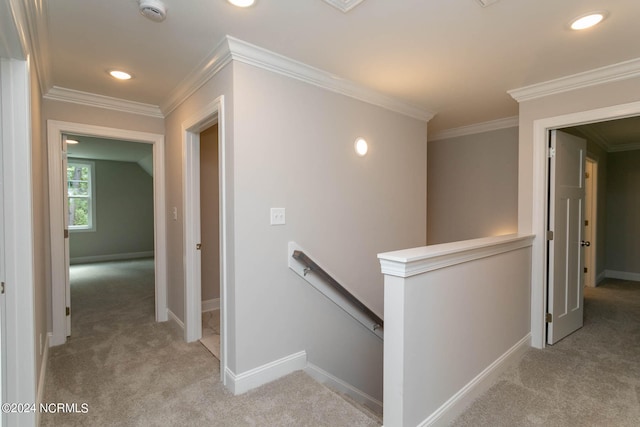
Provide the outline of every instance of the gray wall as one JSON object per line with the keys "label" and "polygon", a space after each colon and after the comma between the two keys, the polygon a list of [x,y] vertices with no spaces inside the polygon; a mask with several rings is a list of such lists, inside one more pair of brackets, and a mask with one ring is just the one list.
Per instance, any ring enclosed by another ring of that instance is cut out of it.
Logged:
{"label": "gray wall", "polygon": [[[348,316],[288,268],[287,242],[295,241],[315,256],[316,260],[377,313],[383,314],[383,279],[376,253],[425,245],[426,185],[426,123],[249,65],[232,62],[166,118],[167,154],[167,206],[183,206],[182,123],[199,112],[219,95],[225,95],[225,160],[228,197],[226,233],[231,246],[227,261],[230,288],[226,296],[229,338],[227,349],[229,369],[238,374],[305,350],[310,362],[377,398],[382,397],[382,343],[378,338]],[[179,216],[168,224],[169,309],[181,319],[184,314],[183,218]],[[286,207],[286,226],[269,226],[270,207]],[[354,141],[359,135],[368,139],[371,151],[361,159],[354,152]]]}
{"label": "gray wall", "polygon": [[154,251],[153,180],[137,163],[94,160],[95,167],[96,231],[70,231],[70,252],[71,262],[78,261],[78,258]]}
{"label": "gray wall", "polygon": [[517,231],[518,140],[518,127],[428,142],[427,191],[427,244],[436,244],[513,233]]}
{"label": "gray wall", "polygon": [[608,155],[606,214],[607,233],[606,246],[606,269],[611,271],[631,273],[640,273],[640,150],[612,153]]}

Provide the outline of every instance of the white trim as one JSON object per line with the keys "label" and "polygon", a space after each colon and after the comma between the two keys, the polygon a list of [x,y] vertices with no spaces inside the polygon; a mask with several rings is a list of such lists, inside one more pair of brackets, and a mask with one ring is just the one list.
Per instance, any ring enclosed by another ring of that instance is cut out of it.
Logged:
{"label": "white trim", "polygon": [[[185,341],[190,342],[200,339],[202,335],[201,317],[202,313],[201,288],[201,256],[195,245],[200,242],[200,132],[218,122],[219,196],[220,303],[221,339],[220,372],[226,372],[228,360],[228,314],[227,303],[228,290],[232,285],[228,280],[230,266],[228,262],[229,250],[227,208],[228,203],[227,184],[226,142],[224,99],[222,95],[203,108],[197,114],[186,119],[182,124],[184,204],[184,217],[183,221],[184,233],[183,251],[184,261],[184,283]],[[227,385],[227,375],[221,375],[222,384]]]}
{"label": "white trim", "polygon": [[549,130],[640,115],[640,101],[535,120],[533,124],[533,183],[532,230],[520,230],[520,232],[533,232],[536,237],[533,242],[531,280],[532,285],[531,306],[531,326],[532,346],[538,348],[545,348],[545,335],[546,325],[545,321],[546,305],[546,247],[545,243],[547,195],[547,136]]}
{"label": "white trim", "polygon": [[[0,171],[3,181],[4,225],[5,287],[5,347],[1,350],[6,358],[5,382],[6,390],[5,402],[35,402],[37,395],[34,294],[35,290],[33,234],[32,173],[31,148],[32,144],[30,100],[31,102],[29,62],[21,60],[9,60],[0,58],[0,140],[2,152],[2,166]],[[23,414],[7,414],[7,425],[31,425],[35,423],[35,413]]]}
{"label": "white trim", "polygon": [[154,192],[154,233],[156,321],[161,322],[167,320],[167,286],[166,233],[164,144],[164,135],[76,123],[48,120],[47,125],[49,180],[50,228],[51,259],[53,336],[50,345],[60,345],[66,343],[66,317],[63,310],[66,305],[65,287],[67,267],[64,257],[64,238],[63,233],[64,215],[63,196],[64,192],[61,166],[62,158],[60,143],[63,133],[69,133],[153,144]]}
{"label": "white trim", "polygon": [[513,116],[511,117],[503,118],[495,120],[449,129],[437,132],[428,137],[428,141],[434,141],[453,138],[504,129],[518,127],[519,125],[519,116]]}
{"label": "white trim", "polygon": [[343,12],[344,13],[348,12],[357,6],[365,0],[324,0],[325,2]]}
{"label": "white trim", "polygon": [[[374,334],[381,340],[384,340],[384,332],[382,328],[376,328],[376,322],[355,306],[333,287],[314,274],[305,274],[305,265],[293,258],[293,252],[297,250],[301,251],[313,258],[309,252],[294,242],[289,242],[287,258],[288,260],[288,267],[316,289],[362,325],[365,329]],[[332,273],[328,272],[333,278],[337,277]]]}
{"label": "white trim", "polygon": [[155,105],[137,102],[108,96],[85,92],[77,90],[54,86],[42,97],[49,100],[72,103],[87,106],[113,110],[127,113],[148,116],[156,118],[165,118],[159,107]]}
{"label": "white trim", "polygon": [[575,74],[507,91],[516,101],[521,102],[535,99],[579,89],[636,77],[640,76],[640,58],[634,59]]}
{"label": "white trim", "polygon": [[303,370],[307,365],[307,356],[305,350],[300,352],[290,355],[242,373],[236,374],[228,368],[225,369],[226,384],[231,392],[235,395],[239,395],[255,388],[273,381],[296,371]]}
{"label": "white trim", "polygon": [[166,312],[169,324],[182,336],[184,334],[184,330],[185,328],[184,323],[180,320],[178,316],[169,309],[167,308]]}
{"label": "white trim", "polygon": [[382,274],[404,278],[443,268],[531,246],[533,239],[533,235],[526,235],[512,234],[503,236],[490,237],[421,247],[378,254],[380,260]]}
{"label": "white trim", "polygon": [[220,308],[220,298],[216,298],[214,299],[206,300],[202,301],[202,310],[201,308],[202,313],[219,310]]}
{"label": "white trim", "polygon": [[29,37],[29,49],[32,54],[42,93],[46,92],[52,85],[53,67],[52,69],[51,51],[49,43],[49,29],[48,2],[36,1],[24,1],[25,15]]}
{"label": "white trim", "polygon": [[99,262],[124,260],[144,258],[149,258],[154,257],[154,251],[146,251],[142,252],[124,253],[101,255],[79,257],[75,257],[70,259],[70,264],[74,265],[77,264],[81,264]]}
{"label": "white trim", "polygon": [[636,281],[640,282],[640,273],[611,270],[605,270],[603,275],[607,278],[619,279],[621,280]]}
{"label": "white trim", "polygon": [[417,425],[420,427],[439,425],[449,425],[457,417],[477,398],[488,390],[495,382],[498,377],[512,366],[516,364],[530,347],[529,343],[531,338],[529,333],[498,358],[467,384],[457,392],[427,418]]}
{"label": "white trim", "polygon": [[428,122],[435,114],[423,108],[414,106],[375,91],[361,85],[316,68],[227,35],[213,50],[177,87],[161,107],[166,116],[172,111],[232,60],[250,65],[288,77],[377,106],[420,120]]}
{"label": "white trim", "polygon": [[357,402],[368,407],[378,415],[382,415],[383,409],[383,402],[358,389],[309,362],[304,370],[309,376],[310,376],[320,383],[338,392],[348,396]]}
{"label": "white trim", "polygon": [[[36,408],[37,406],[39,409],[40,403],[43,403],[45,383],[46,381],[46,375],[48,367],[49,343],[52,333],[47,333],[43,347],[43,351],[40,372],[37,390]],[[40,411],[36,411],[36,426],[40,426]]]}

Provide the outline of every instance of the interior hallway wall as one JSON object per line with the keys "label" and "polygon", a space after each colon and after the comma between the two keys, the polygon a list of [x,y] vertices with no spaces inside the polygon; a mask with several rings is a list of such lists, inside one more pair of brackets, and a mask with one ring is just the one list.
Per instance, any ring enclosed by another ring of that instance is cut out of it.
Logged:
{"label": "interior hallway wall", "polygon": [[517,232],[518,129],[514,127],[475,134],[433,141],[429,141],[427,145],[427,240],[428,245],[507,234]]}
{"label": "interior hallway wall", "polygon": [[612,271],[636,274],[640,274],[640,150],[620,152],[613,152],[608,155],[606,221],[607,226],[606,257],[606,269]]}

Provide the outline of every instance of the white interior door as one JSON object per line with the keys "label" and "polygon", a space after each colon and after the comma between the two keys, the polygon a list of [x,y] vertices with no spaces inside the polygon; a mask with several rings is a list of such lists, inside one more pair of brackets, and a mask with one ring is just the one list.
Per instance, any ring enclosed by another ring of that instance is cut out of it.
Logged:
{"label": "white interior door", "polygon": [[547,320],[547,344],[553,344],[583,326],[583,310],[584,256],[583,252],[584,240],[584,219],[586,140],[558,131],[551,131],[550,146],[549,214],[548,225],[554,236],[549,240],[548,295],[548,312],[550,316]]}
{"label": "white interior door", "polygon": [[61,145],[62,154],[61,156],[62,162],[63,196],[64,200],[63,204],[64,214],[64,269],[66,311],[65,331],[67,336],[71,336],[71,312],[70,314],[71,302],[70,284],[69,273],[70,259],[69,250],[69,212],[68,189],[68,176],[67,167],[68,167],[66,135],[63,135]]}
{"label": "white interior door", "polygon": [[[0,172],[0,283],[1,281],[0,290],[0,404],[7,403],[6,390],[6,354],[7,350],[5,336],[5,330],[6,326],[5,317],[6,310],[5,309],[5,247],[4,230],[5,221],[4,210],[4,174]],[[0,427],[6,424],[6,414],[4,410],[0,414]],[[3,148],[0,143],[0,165],[3,165]],[[0,142],[3,139],[0,136]]]}

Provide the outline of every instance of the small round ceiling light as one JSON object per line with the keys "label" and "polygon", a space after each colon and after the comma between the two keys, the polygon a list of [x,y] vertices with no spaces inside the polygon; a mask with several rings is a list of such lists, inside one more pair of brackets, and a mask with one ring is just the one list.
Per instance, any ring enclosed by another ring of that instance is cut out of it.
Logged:
{"label": "small round ceiling light", "polygon": [[228,0],[230,4],[231,4],[238,7],[244,8],[249,7],[255,4],[255,0]]}
{"label": "small round ceiling light", "polygon": [[166,19],[166,15],[167,9],[165,5],[162,1],[158,0],[138,0],[140,13],[144,16],[151,20],[155,22],[161,22]]}
{"label": "small round ceiling light", "polygon": [[79,142],[79,141],[72,139],[66,139],[66,144],[73,144],[71,145],[78,144]]}
{"label": "small round ceiling light", "polygon": [[587,14],[579,16],[571,21],[570,28],[574,30],[582,30],[593,27],[603,21],[607,16],[607,11],[598,11],[596,12],[591,12]]}
{"label": "small round ceiling light", "polygon": [[362,157],[366,155],[368,151],[368,145],[367,141],[363,138],[362,137],[358,137],[355,141],[354,147],[356,152],[358,156]]}
{"label": "small round ceiling light", "polygon": [[109,74],[116,79],[121,80],[128,80],[132,78],[130,74],[123,71],[117,70],[111,70],[113,71],[109,71]]}

